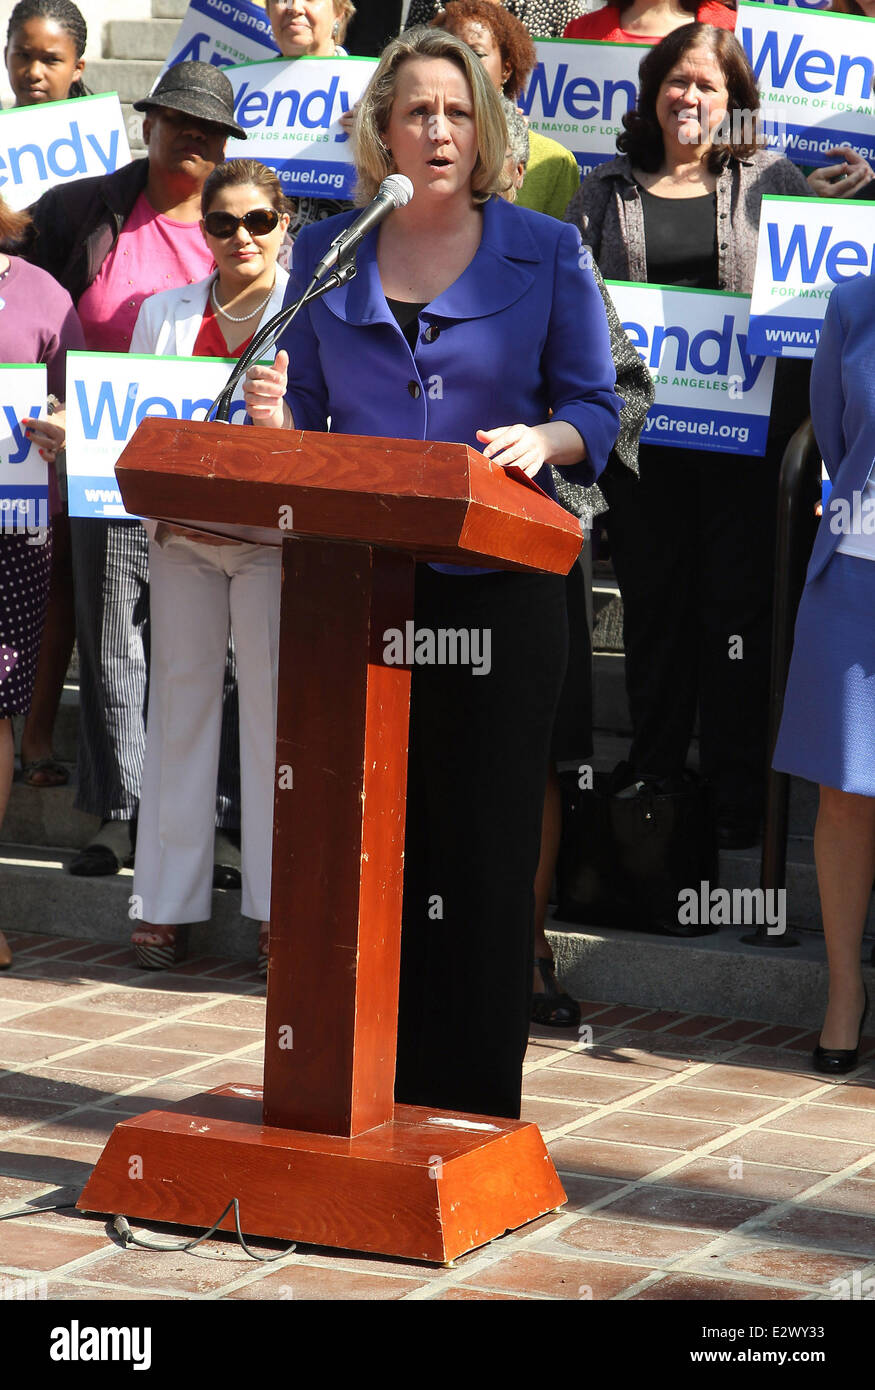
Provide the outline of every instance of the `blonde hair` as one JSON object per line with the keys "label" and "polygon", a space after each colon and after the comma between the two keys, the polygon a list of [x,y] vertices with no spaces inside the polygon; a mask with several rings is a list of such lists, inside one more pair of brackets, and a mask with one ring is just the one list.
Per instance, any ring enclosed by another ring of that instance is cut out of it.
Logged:
{"label": "blonde hair", "polygon": [[[332,0],[338,27],[337,42],[342,44],[345,38],[348,26],[357,11],[351,0]],[[269,13],[272,0],[264,0],[265,9]]]}
{"label": "blonde hair", "polygon": [[472,94],[478,153],[471,179],[473,201],[481,203],[502,192],[506,185],[503,169],[507,145],[507,131],[499,95],[487,75],[482,62],[467,45],[442,29],[419,27],[408,31],[388,44],[361,101],[357,115],[354,138],[358,179],[354,200],[362,206],[375,196],[384,178],[393,171],[392,157],[381,138],[388,125],[394,101],[398,70],[404,62],[414,58],[444,58],[454,63],[466,76]]}

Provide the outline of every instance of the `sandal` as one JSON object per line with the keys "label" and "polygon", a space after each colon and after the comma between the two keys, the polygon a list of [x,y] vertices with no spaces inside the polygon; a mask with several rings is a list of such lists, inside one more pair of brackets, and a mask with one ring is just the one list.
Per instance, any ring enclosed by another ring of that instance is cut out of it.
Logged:
{"label": "sandal", "polygon": [[269,926],[266,924],[262,924],[259,931],[257,968],[259,974],[263,977],[267,977],[268,972],[269,954]]}
{"label": "sandal", "polygon": [[139,928],[133,932],[131,940],[138,966],[145,970],[164,970],[185,959],[188,947],[189,927],[183,924],[178,926],[170,925],[154,925]]}
{"label": "sandal", "polygon": [[[43,757],[22,764],[21,777],[22,784],[38,789],[54,788],[67,785],[69,781],[69,770],[62,764],[51,757]],[[42,775],[41,780],[36,780],[36,775]]]}
{"label": "sandal", "polygon": [[553,960],[549,958],[536,957],[535,963],[539,971],[544,988],[544,993],[534,993],[532,997],[531,1020],[541,1025],[560,1028],[577,1027],[580,1022],[580,1006],[568,994],[560,990],[556,980]]}

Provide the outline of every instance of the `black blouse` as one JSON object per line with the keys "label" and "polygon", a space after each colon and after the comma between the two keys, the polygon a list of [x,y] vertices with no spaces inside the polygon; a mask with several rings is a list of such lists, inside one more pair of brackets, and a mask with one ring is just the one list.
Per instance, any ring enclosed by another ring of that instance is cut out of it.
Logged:
{"label": "black blouse", "polygon": [[676,199],[657,196],[638,185],[643,211],[648,283],[718,290],[718,259],[716,225],[716,192],[701,197]]}

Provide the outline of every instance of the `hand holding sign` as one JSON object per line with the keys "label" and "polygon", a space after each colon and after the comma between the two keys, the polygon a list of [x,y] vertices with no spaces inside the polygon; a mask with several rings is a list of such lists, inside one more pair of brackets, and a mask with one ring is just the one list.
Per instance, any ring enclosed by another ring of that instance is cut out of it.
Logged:
{"label": "hand holding sign", "polygon": [[21,421],[25,434],[32,444],[48,462],[54,462],[58,455],[65,447],[66,432],[64,411],[57,411],[51,418],[27,417]]}
{"label": "hand holding sign", "polygon": [[813,170],[808,176],[808,182],[815,196],[824,197],[854,197],[861,188],[875,177],[875,173],[865,158],[848,146],[835,146],[825,151],[828,157],[840,159],[841,162]]}

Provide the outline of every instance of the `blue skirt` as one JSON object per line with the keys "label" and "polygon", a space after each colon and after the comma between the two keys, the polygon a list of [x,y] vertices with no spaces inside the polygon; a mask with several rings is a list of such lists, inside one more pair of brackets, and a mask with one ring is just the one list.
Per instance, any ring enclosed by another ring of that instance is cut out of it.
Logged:
{"label": "blue skirt", "polygon": [[875,796],[875,561],[836,553],[816,579],[806,586],[800,604],[782,719],[773,762],[774,769],[799,776],[815,783],[866,796]]}

